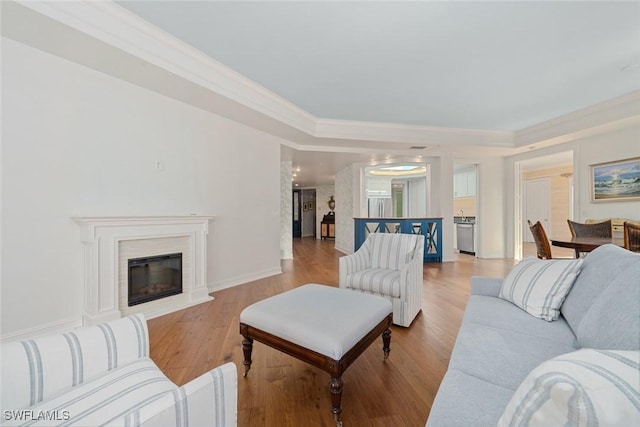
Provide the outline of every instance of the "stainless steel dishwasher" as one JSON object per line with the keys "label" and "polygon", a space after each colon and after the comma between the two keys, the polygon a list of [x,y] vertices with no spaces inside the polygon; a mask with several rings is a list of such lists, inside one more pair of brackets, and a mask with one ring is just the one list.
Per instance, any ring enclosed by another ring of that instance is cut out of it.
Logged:
{"label": "stainless steel dishwasher", "polygon": [[475,255],[474,246],[474,228],[475,224],[466,222],[462,222],[456,224],[457,243],[458,249],[461,253],[465,253]]}

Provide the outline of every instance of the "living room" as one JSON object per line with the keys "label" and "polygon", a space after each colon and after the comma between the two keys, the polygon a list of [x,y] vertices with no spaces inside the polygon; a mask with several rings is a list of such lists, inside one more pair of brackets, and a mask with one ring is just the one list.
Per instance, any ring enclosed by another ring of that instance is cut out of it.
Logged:
{"label": "living room", "polygon": [[[2,291],[0,336],[4,340],[21,339],[80,326],[86,313],[86,241],[79,218],[208,217],[206,236],[206,274],[201,283],[211,294],[255,281],[273,286],[296,254],[291,237],[283,233],[291,211],[283,208],[291,193],[291,169],[281,153],[292,148],[304,151],[315,145],[321,151],[330,150],[323,143],[335,136],[344,156],[363,141],[345,136],[334,127],[324,134],[316,133],[318,125],[330,125],[169,37],[166,33],[147,33],[150,24],[141,23],[111,2],[64,4],[2,2]],[[640,202],[591,203],[591,165],[639,157],[640,97],[636,73],[634,89],[553,117],[547,121],[513,132],[456,133],[452,140],[474,146],[468,139],[481,138],[475,146],[483,155],[431,150],[422,159],[431,167],[432,191],[428,215],[442,217],[445,231],[453,228],[453,165],[457,160],[478,164],[479,219],[478,258],[510,264],[519,254],[519,164],[532,158],[573,150],[574,214],[577,220],[617,217],[637,219]],[[336,248],[346,253],[353,252],[353,217],[359,215],[358,159],[336,173]],[[391,139],[402,141],[388,151],[399,160],[414,159],[409,136],[395,133]],[[452,235],[443,234],[444,264],[456,264]],[[366,142],[368,151],[377,153],[385,134]],[[509,155],[491,155],[506,143]]]}

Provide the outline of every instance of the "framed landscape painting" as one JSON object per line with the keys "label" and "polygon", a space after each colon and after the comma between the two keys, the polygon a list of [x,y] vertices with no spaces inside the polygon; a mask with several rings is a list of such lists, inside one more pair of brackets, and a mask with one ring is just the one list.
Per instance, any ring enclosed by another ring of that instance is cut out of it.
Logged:
{"label": "framed landscape painting", "polygon": [[606,202],[640,200],[640,158],[635,158],[605,163],[591,165],[592,189],[591,195],[592,202]]}

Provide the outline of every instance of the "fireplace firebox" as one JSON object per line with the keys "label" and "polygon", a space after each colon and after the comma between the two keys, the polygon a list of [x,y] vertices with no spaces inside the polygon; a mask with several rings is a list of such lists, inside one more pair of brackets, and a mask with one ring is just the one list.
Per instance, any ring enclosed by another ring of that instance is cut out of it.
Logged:
{"label": "fireplace firebox", "polygon": [[173,253],[164,255],[140,258],[128,259],[128,306],[132,306],[182,293],[182,253]]}

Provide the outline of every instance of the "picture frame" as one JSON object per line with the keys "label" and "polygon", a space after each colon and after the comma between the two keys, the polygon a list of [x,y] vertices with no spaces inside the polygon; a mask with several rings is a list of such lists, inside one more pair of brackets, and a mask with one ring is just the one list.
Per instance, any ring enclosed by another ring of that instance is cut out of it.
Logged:
{"label": "picture frame", "polygon": [[591,169],[591,200],[593,203],[635,201],[640,200],[640,157],[609,162],[590,165]]}
{"label": "picture frame", "polygon": [[305,201],[303,204],[303,211],[306,212],[309,210],[308,205],[307,201],[306,203]]}

